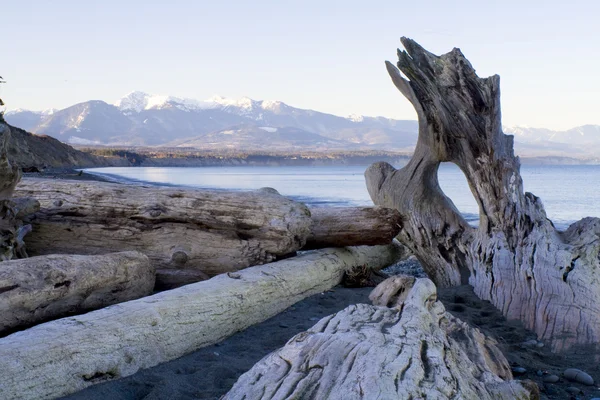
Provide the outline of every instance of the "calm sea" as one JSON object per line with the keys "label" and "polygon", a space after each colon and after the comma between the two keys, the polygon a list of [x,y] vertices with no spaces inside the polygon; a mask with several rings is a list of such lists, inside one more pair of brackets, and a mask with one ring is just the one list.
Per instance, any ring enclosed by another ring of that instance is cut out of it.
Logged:
{"label": "calm sea", "polygon": [[[213,167],[185,168],[171,167],[165,168],[151,167],[101,168],[86,169],[86,172],[103,175],[113,180],[205,188],[241,190],[250,190],[265,187],[276,188],[281,194],[314,206],[352,206],[373,205],[367,192],[363,175],[366,166],[320,166],[318,167]],[[549,217],[559,229],[565,229],[570,223],[587,216],[600,216],[600,166],[521,166],[525,190],[533,193],[542,199]],[[478,208],[461,171],[453,164],[443,164],[439,171],[440,185],[446,194],[471,223],[477,223]]]}

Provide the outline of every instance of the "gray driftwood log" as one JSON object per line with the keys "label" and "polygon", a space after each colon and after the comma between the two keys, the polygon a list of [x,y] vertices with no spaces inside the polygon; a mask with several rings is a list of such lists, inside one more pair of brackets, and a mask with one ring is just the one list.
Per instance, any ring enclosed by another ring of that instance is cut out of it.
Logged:
{"label": "gray driftwood log", "polygon": [[113,304],[146,296],[152,293],[155,281],[155,272],[146,256],[138,252],[123,252],[94,256],[66,255],[49,255],[2,262],[0,266],[0,335],[20,327],[26,326],[69,315],[86,312]]}
{"label": "gray driftwood log", "polygon": [[156,268],[197,269],[210,276],[272,261],[281,256],[300,249],[305,243],[311,228],[310,212],[306,206],[269,191],[235,192],[124,185],[101,182],[71,181],[40,179],[23,179],[16,191],[19,195],[36,198],[42,205],[32,222],[33,230],[27,240],[28,251],[35,255],[60,253],[75,254],[102,254],[116,251],[137,250],[147,255]]}
{"label": "gray driftwood log", "polygon": [[[369,192],[375,204],[398,209],[402,213],[404,224],[398,239],[412,250],[435,283],[442,286],[470,283],[479,297],[490,301],[510,319],[519,319],[541,339],[552,343],[554,350],[564,350],[575,344],[597,344],[600,340],[600,282],[597,277],[600,266],[600,219],[587,218],[574,224],[565,232],[558,232],[547,217],[541,200],[530,193],[524,193],[519,160],[513,153],[513,137],[503,134],[501,124],[499,75],[481,79],[458,48],[440,57],[432,54],[410,39],[402,38],[406,51],[398,51],[398,69],[388,61],[387,68],[394,84],[416,109],[419,121],[419,137],[413,157],[405,167],[399,170],[386,163],[377,163],[369,167],[365,174]],[[478,228],[470,227],[440,188],[437,173],[440,162],[452,162],[461,169],[479,206],[480,220]]]}
{"label": "gray driftwood log", "polygon": [[304,249],[312,249],[332,247],[341,247],[359,245],[377,245],[388,244],[400,232],[402,225],[402,220],[398,211],[392,208],[374,207],[322,207],[318,208],[311,208],[312,228]]}
{"label": "gray driftwood log", "polygon": [[0,399],[41,399],[54,398],[78,391],[90,385],[130,375],[142,368],[147,368],[179,357],[194,350],[217,342],[249,326],[266,320],[306,297],[327,290],[340,282],[345,272],[359,266],[367,265],[377,269],[394,263],[402,251],[395,245],[316,250],[288,259],[231,273],[223,274],[208,280],[140,299],[111,306],[79,316],[52,321],[0,339]]}
{"label": "gray driftwood log", "polygon": [[[37,198],[42,206],[32,222],[34,228],[28,237],[27,246],[32,255],[63,253],[76,254],[101,254],[114,251],[137,250],[147,254],[168,284],[186,279],[199,280],[203,276],[210,276],[272,261],[301,249],[308,243],[308,248],[340,247],[352,245],[370,245],[390,243],[400,230],[400,215],[397,210],[374,207],[308,209],[305,205],[283,197],[272,189],[262,189],[252,192],[232,192],[176,188],[130,186],[110,183],[35,179],[24,179],[17,188],[18,195]],[[168,268],[189,271],[179,274],[170,273]]]}
{"label": "gray driftwood log", "polygon": [[404,300],[394,309],[363,304],[353,305],[338,313],[324,318],[308,331],[296,335],[282,348],[262,359],[249,371],[242,375],[224,399],[266,400],[271,399],[338,400],[357,399],[453,399],[510,400],[530,398],[530,392],[512,378],[509,364],[492,340],[446,312],[443,305],[436,300],[436,286],[428,279],[417,279],[412,288],[406,288]]}

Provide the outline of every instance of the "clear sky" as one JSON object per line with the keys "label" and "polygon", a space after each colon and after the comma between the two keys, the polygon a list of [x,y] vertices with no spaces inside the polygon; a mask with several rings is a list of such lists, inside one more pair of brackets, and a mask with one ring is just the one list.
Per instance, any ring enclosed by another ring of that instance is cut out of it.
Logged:
{"label": "clear sky", "polygon": [[346,116],[350,114],[377,115],[402,119],[415,119],[415,112],[391,83],[384,66],[384,60],[395,61],[400,36],[411,37],[438,55],[459,46],[481,76],[500,74],[504,124],[564,129],[585,124],[600,124],[600,0],[478,0],[396,0],[392,1],[362,0],[233,1],[223,0],[119,0],[88,1],[80,0],[3,1],[0,8],[2,35],[0,55],[0,74],[9,82],[0,89],[0,94],[10,108],[46,109],[66,107],[82,101],[97,99],[113,102],[133,90],[201,99],[205,99],[217,94],[226,97],[280,100],[290,105]]}

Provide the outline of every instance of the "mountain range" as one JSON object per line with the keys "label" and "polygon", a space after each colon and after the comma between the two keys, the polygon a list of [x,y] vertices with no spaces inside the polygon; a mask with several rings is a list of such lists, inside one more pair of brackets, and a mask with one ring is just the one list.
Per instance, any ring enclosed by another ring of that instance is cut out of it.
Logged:
{"label": "mountain range", "polygon": [[[37,134],[45,134],[74,145],[145,146],[179,147],[216,150],[223,149],[256,150],[309,150],[324,151],[347,150],[373,150],[412,151],[416,143],[418,124],[413,120],[397,120],[381,117],[352,116],[342,117],[316,111],[296,108],[279,101],[259,101],[246,98],[235,100],[216,96],[204,101],[146,94],[142,92],[132,92],[112,104],[97,100],[83,102],[61,110],[50,110],[39,112],[27,110],[9,110],[4,117],[11,124]],[[600,145],[600,125],[587,125],[564,131],[555,131],[542,128],[504,127],[505,133],[514,135],[516,153],[527,156],[564,156],[580,158],[597,158],[595,148]]]}

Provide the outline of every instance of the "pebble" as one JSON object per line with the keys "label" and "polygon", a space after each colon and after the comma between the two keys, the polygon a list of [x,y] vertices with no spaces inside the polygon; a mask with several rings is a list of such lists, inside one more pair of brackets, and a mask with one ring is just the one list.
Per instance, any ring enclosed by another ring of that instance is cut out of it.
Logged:
{"label": "pebble", "polygon": [[513,367],[512,370],[512,372],[518,375],[521,375],[527,372],[527,370],[525,368],[521,367]]}
{"label": "pebble", "polygon": [[321,319],[317,317],[316,317],[312,317],[308,320],[311,321],[317,321]]}
{"label": "pebble", "polygon": [[544,347],[544,343],[540,342],[538,342],[536,346],[536,347],[540,348]]}
{"label": "pebble", "polygon": [[556,375],[549,375],[545,377],[544,377],[543,381],[546,383],[555,383],[559,381],[561,379]]}
{"label": "pebble", "polygon": [[536,341],[538,340],[533,339],[531,340],[530,340],[523,342],[523,345],[526,346],[536,346],[538,342]]}
{"label": "pebble", "polygon": [[289,326],[283,323],[281,323],[280,322],[279,327],[284,328],[289,328]]}
{"label": "pebble", "polygon": [[544,384],[544,388],[543,392],[549,395],[557,395],[558,393],[558,391],[555,385],[549,384],[545,385]]}
{"label": "pebble", "polygon": [[573,368],[569,368],[563,372],[566,379],[577,382],[587,385],[593,385],[594,381],[592,377],[588,374],[578,369]]}
{"label": "pebble", "polygon": [[566,390],[568,393],[575,394],[580,394],[581,392],[581,390],[579,388],[575,387],[570,387],[566,388]]}
{"label": "pebble", "polygon": [[542,374],[544,374],[542,370],[538,370],[537,372],[536,370],[536,375],[540,377],[544,375]]}

